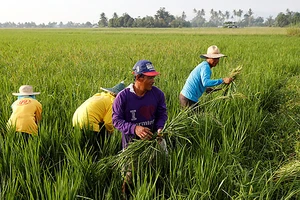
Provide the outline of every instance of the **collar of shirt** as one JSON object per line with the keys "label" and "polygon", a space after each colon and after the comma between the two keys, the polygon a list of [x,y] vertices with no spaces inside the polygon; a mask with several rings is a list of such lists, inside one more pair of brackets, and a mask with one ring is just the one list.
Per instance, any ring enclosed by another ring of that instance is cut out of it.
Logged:
{"label": "collar of shirt", "polygon": [[133,83],[132,82],[129,86],[128,84],[129,91],[135,94],[136,94],[133,87]]}
{"label": "collar of shirt", "polygon": [[21,99],[26,98],[30,98],[35,99],[35,95],[20,95],[22,96],[18,96],[18,100]]}

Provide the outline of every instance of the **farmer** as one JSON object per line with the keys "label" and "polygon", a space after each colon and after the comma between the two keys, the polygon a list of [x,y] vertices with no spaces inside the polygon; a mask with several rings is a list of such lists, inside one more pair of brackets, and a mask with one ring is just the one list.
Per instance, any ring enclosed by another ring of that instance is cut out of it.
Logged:
{"label": "farmer", "polygon": [[[123,81],[111,88],[100,88],[107,92],[96,93],[77,108],[73,116],[72,122],[74,127],[78,126],[82,130],[83,136],[83,141],[84,145],[88,144],[95,148],[95,150],[99,150],[100,146],[104,143],[104,141],[107,136],[107,132],[111,134],[113,133],[114,129],[112,122],[112,105],[115,98],[118,93],[125,88],[124,82]],[[100,144],[98,143],[100,138]]]}
{"label": "farmer", "polygon": [[[159,89],[157,87],[153,86],[155,77],[160,73],[155,71],[154,67],[150,61],[146,60],[140,60],[133,66],[134,82],[118,94],[113,104],[113,123],[116,128],[122,132],[122,148],[125,149],[133,139],[137,139],[150,140],[156,131],[159,136],[167,120],[167,112],[164,93]],[[129,168],[122,186],[123,195],[129,195],[129,187],[132,187],[132,175]]]}
{"label": "farmer", "polygon": [[18,97],[18,99],[11,105],[12,111],[12,113],[8,121],[7,126],[9,129],[12,128],[17,132],[21,132],[26,141],[32,135],[38,135],[38,125],[41,120],[42,114],[42,106],[40,102],[36,100],[35,95],[37,95],[41,93],[39,92],[33,92],[33,87],[30,85],[22,85],[19,89],[19,93],[11,93],[14,95]]}
{"label": "farmer", "polygon": [[212,73],[211,69],[218,64],[220,58],[226,56],[221,53],[217,46],[213,45],[207,49],[207,54],[200,55],[200,57],[206,59],[206,60],[202,62],[196,67],[192,71],[188,77],[183,88],[180,93],[179,97],[180,103],[182,108],[192,107],[197,105],[198,100],[202,95],[205,92],[209,93],[220,89],[214,89],[209,87],[220,85],[221,83],[228,84],[232,82],[232,78],[211,79],[211,75]]}

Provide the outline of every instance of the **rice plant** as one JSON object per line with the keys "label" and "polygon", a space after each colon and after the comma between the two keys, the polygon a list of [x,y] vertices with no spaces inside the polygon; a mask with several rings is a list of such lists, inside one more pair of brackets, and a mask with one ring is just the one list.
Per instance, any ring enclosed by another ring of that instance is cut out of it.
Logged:
{"label": "rice plant", "polygon": [[225,96],[230,97],[234,97],[234,95],[237,91],[236,79],[237,80],[239,76],[239,74],[240,74],[242,70],[242,66],[238,66],[237,68],[233,69],[230,73],[228,77],[232,79],[232,82],[229,84],[224,85],[223,89],[222,89],[224,97]]}

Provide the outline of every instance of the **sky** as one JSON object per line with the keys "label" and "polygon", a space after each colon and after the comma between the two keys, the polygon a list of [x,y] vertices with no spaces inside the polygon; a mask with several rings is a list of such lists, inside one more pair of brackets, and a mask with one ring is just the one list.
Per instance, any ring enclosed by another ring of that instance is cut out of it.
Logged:
{"label": "sky", "polygon": [[0,23],[9,22],[21,23],[28,22],[34,22],[37,24],[52,22],[61,22],[66,23],[69,21],[76,23],[83,23],[90,22],[94,24],[98,22],[100,18],[100,15],[103,11],[108,19],[112,18],[114,12],[121,16],[125,13],[129,14],[133,18],[149,16],[154,16],[159,9],[163,7],[171,14],[175,16],[181,16],[183,10],[187,16],[187,20],[191,20],[195,15],[193,12],[194,9],[199,10],[204,9],[206,13],[206,17],[210,17],[209,13],[212,8],[216,11],[222,10],[222,12],[229,11],[232,16],[234,10],[242,9],[244,14],[251,8],[254,14],[254,18],[260,16],[266,18],[270,16],[274,18],[281,12],[286,13],[287,8],[288,10],[296,12],[300,12],[300,0],[205,0],[123,0],[0,0]]}

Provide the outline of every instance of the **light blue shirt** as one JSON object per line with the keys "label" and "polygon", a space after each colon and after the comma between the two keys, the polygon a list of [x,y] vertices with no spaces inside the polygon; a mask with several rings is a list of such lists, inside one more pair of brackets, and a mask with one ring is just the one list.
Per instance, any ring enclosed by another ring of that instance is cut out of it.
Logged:
{"label": "light blue shirt", "polygon": [[223,83],[223,79],[216,79],[214,80],[210,79],[211,77],[212,72],[209,65],[207,61],[202,61],[198,66],[194,68],[187,79],[185,84],[181,92],[182,95],[191,100],[195,102],[198,102],[198,100],[202,95],[205,91],[207,87],[210,87],[219,85]]}

